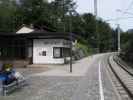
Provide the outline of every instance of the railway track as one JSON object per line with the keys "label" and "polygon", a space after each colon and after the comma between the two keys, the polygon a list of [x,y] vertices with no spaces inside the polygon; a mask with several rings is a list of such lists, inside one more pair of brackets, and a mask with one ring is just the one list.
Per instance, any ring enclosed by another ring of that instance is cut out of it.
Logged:
{"label": "railway track", "polygon": [[133,100],[133,76],[131,72],[124,66],[126,65],[122,65],[119,60],[118,62],[117,59],[114,58],[114,56],[110,56],[108,60],[109,66],[109,71],[113,82],[116,88],[116,89],[119,93],[122,100]]}

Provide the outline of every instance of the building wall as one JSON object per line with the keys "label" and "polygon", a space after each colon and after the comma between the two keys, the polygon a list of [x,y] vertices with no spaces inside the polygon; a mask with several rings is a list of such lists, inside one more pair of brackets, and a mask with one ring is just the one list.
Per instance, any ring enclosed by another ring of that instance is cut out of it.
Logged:
{"label": "building wall", "polygon": [[62,39],[34,39],[33,42],[33,64],[63,64],[64,62],[64,58],[54,58],[53,55],[53,47],[68,47],[69,49],[69,41]]}

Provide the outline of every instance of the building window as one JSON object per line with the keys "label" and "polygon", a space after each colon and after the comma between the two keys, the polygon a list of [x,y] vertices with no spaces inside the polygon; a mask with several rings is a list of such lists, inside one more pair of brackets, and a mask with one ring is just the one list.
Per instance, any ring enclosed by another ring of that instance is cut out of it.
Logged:
{"label": "building window", "polygon": [[41,51],[39,54],[39,56],[46,56],[46,51]]}
{"label": "building window", "polygon": [[46,51],[42,51],[42,56],[46,56]]}
{"label": "building window", "polygon": [[62,48],[60,47],[54,47],[53,50],[53,57],[56,58],[62,58]]}

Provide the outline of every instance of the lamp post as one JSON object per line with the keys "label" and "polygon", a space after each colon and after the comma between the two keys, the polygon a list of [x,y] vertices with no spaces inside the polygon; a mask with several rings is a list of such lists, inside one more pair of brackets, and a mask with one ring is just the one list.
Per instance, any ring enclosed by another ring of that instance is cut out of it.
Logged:
{"label": "lamp post", "polygon": [[70,38],[70,73],[72,73],[72,21],[71,23],[72,19],[71,21],[72,12],[70,10],[69,15],[69,30],[70,34],[69,32]]}
{"label": "lamp post", "polygon": [[70,73],[72,73],[72,33],[70,31]]}

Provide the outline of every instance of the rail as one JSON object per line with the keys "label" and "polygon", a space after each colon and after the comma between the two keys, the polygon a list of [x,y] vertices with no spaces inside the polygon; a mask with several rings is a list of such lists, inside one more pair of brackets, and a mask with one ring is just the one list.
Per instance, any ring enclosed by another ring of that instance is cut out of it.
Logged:
{"label": "rail", "polygon": [[[125,77],[123,78],[129,77],[129,74],[132,78],[133,76],[127,69],[126,69],[124,65],[120,64],[120,61],[119,64],[116,60],[115,58],[114,60],[114,55],[111,60],[111,55],[108,59],[108,63],[111,69],[115,76],[118,80],[119,82],[125,90],[130,98],[132,99],[130,100],[133,100],[133,91],[132,93],[131,88],[128,88],[131,86],[128,86],[126,81],[124,81],[126,80],[122,78]],[[117,67],[111,63],[114,61],[118,66]],[[122,73],[126,74],[122,76]]]}

